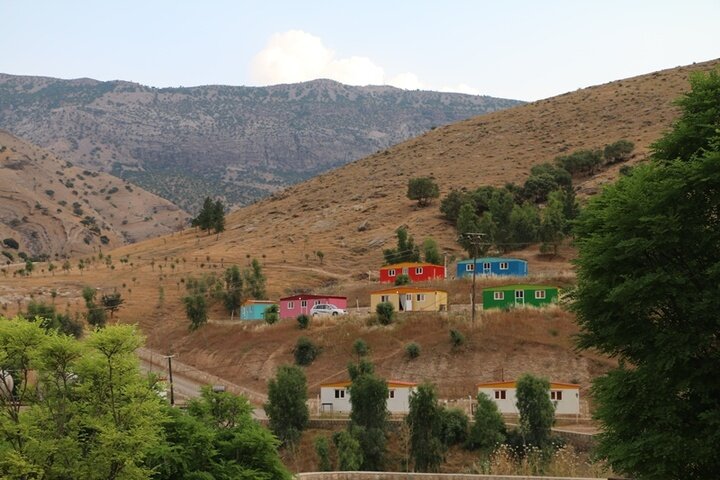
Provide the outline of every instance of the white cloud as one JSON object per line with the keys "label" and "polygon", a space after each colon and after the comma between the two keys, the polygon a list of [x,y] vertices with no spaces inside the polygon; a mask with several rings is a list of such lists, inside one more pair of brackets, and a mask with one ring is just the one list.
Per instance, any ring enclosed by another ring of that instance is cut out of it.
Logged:
{"label": "white cloud", "polygon": [[333,50],[325,46],[320,38],[300,30],[291,30],[272,35],[266,46],[253,58],[251,65],[251,73],[254,82],[264,85],[301,82],[321,78],[329,78],[348,85],[389,85],[408,90],[420,89],[479,94],[477,90],[465,84],[435,88],[422,82],[418,76],[411,72],[406,72],[387,78],[384,69],[369,58],[361,56],[352,56],[345,58],[338,58]]}
{"label": "white cloud", "polygon": [[438,91],[447,92],[461,93],[473,95],[481,95],[481,92],[477,89],[466,84],[462,83],[452,86],[443,86],[437,89]]}

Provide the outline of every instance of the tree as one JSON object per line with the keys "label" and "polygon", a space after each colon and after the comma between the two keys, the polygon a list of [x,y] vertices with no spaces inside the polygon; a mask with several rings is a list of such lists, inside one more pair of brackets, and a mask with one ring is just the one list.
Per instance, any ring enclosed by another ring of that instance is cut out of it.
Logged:
{"label": "tree", "polygon": [[237,265],[233,265],[225,271],[225,282],[224,303],[226,308],[231,314],[231,320],[233,319],[236,312],[242,304],[243,300],[243,278]]}
{"label": "tree", "polygon": [[266,278],[262,272],[262,267],[259,261],[253,258],[250,266],[250,270],[245,270],[244,275],[247,290],[247,294],[250,298],[257,299],[266,299],[267,297],[265,286],[266,282]]}
{"label": "tree", "polygon": [[396,230],[397,242],[397,249],[384,249],[383,254],[386,264],[389,264],[405,262],[420,262],[420,254],[419,247],[415,245],[413,237],[409,235],[407,229],[403,227],[401,227]]}
{"label": "tree", "polygon": [[34,264],[28,257],[25,262],[25,271],[28,276],[30,276],[34,269]]}
{"label": "tree", "polygon": [[406,421],[410,428],[410,452],[416,471],[425,472],[437,472],[443,459],[444,446],[441,440],[442,428],[442,407],[438,404],[437,393],[433,385],[424,382],[410,396],[409,411]]}
{"label": "tree", "polygon": [[469,427],[469,419],[465,412],[459,408],[442,408],[442,417],[441,440],[446,447],[463,443],[467,440],[467,436]]}
{"label": "tree", "polygon": [[62,265],[62,268],[66,273],[70,271],[72,267],[72,266],[69,260],[65,260]]}
{"label": "tree", "polygon": [[416,200],[419,207],[424,207],[430,204],[432,198],[439,198],[439,187],[431,177],[419,177],[415,178],[409,179],[407,197],[412,200]]}
{"label": "tree", "polygon": [[562,190],[556,190],[549,195],[548,201],[546,206],[541,212],[541,221],[539,231],[540,240],[544,243],[541,247],[541,251],[552,251],[553,255],[557,255],[559,246],[565,235],[567,221],[564,214],[565,206],[565,192]]}
{"label": "tree", "polygon": [[352,349],[359,361],[363,357],[367,356],[369,353],[369,348],[366,342],[363,339],[359,338],[354,341]]}
{"label": "tree", "polygon": [[97,328],[102,328],[105,326],[107,318],[106,311],[102,306],[96,304],[95,300],[97,291],[93,287],[85,286],[82,291],[82,295],[85,301],[87,312],[85,315],[87,322],[91,325]]}
{"label": "tree", "polygon": [[185,309],[186,316],[190,322],[189,328],[192,332],[196,330],[207,323],[208,315],[208,309],[205,297],[201,294],[192,294],[182,298]]}
{"label": "tree", "polygon": [[265,322],[271,325],[275,323],[279,320],[279,308],[277,304],[270,305],[264,312],[263,317]]}
{"label": "tree", "polygon": [[294,444],[298,441],[302,432],[307,426],[309,418],[309,412],[306,404],[307,398],[307,384],[305,375],[301,369],[295,366],[283,365],[278,368],[275,378],[268,381],[268,400],[263,407],[268,416],[270,429],[283,443]]}
{"label": "tree", "polygon": [[317,470],[322,472],[323,471],[331,471],[330,455],[329,449],[328,438],[324,436],[320,436],[315,438],[314,443],[315,450],[319,460],[319,462]]}
{"label": "tree", "polygon": [[293,351],[296,365],[306,366],[312,363],[319,353],[318,347],[307,337],[300,337],[297,341]]}
{"label": "tree", "polygon": [[478,393],[477,400],[477,405],[474,415],[474,422],[470,429],[466,443],[466,447],[470,449],[480,449],[486,452],[491,451],[505,440],[506,427],[502,416],[499,411],[496,404],[484,393]]}
{"label": "tree", "polygon": [[410,284],[411,282],[409,275],[405,274],[401,274],[397,276],[395,280],[394,285],[399,286]]}
{"label": "tree", "polygon": [[443,259],[439,251],[437,242],[433,238],[428,238],[423,241],[423,255],[425,262],[438,265],[443,264]]}
{"label": "tree", "polygon": [[720,384],[716,381],[720,362],[717,343],[720,300],[716,287],[720,284],[720,227],[717,207],[720,203],[720,141],[717,128],[720,76],[716,73],[691,77],[692,90],[680,102],[682,113],[674,128],[654,145],[654,161],[637,167],[590,201],[577,220],[575,231],[578,248],[578,283],[572,306],[581,329],[580,345],[618,359],[618,367],[593,382],[593,397],[597,405],[595,414],[604,428],[597,447],[598,454],[609,462],[614,471],[636,478],[714,478],[720,470],[720,459],[714,446],[720,442],[719,413]]}
{"label": "tree", "polygon": [[523,248],[536,241],[538,237],[538,233],[540,226],[540,219],[538,213],[538,209],[530,203],[525,203],[522,205],[515,205],[510,216],[509,230],[511,235],[510,239],[512,243],[512,248]]}
{"label": "tree", "polygon": [[297,316],[296,320],[298,324],[298,328],[303,329],[307,329],[310,323],[310,316],[306,314],[301,314]]}
{"label": "tree", "polygon": [[458,243],[467,251],[469,255],[473,257],[484,253],[487,248],[484,246],[477,246],[473,243],[473,239],[466,235],[469,233],[478,233],[480,220],[475,211],[473,204],[467,203],[460,208],[456,227],[459,237]]}
{"label": "tree", "polygon": [[360,442],[348,431],[340,431],[333,434],[333,443],[335,444],[338,455],[338,460],[337,469],[341,471],[356,471],[360,470],[363,463],[363,456]]}
{"label": "tree", "polygon": [[517,406],[520,417],[520,431],[526,443],[541,448],[549,447],[551,436],[551,429],[554,422],[555,407],[550,399],[550,385],[548,380],[536,377],[529,374],[524,374],[518,379],[516,384]]}
{"label": "tree", "polygon": [[351,406],[350,423],[350,430],[355,438],[359,441],[363,456],[362,469],[367,470],[381,470],[386,446],[387,411],[386,404],[388,396],[387,382],[371,373],[362,373],[355,375],[349,388]]}
{"label": "tree", "polygon": [[394,319],[395,315],[394,307],[392,303],[388,302],[381,302],[376,305],[376,312],[379,322],[383,325],[388,325],[392,323]]}
{"label": "tree", "polygon": [[203,203],[201,210],[196,217],[192,219],[191,224],[193,227],[197,227],[204,231],[208,231],[212,230],[218,234],[225,230],[224,205],[219,199],[214,202],[210,197],[206,197]]}
{"label": "tree", "polygon": [[101,302],[103,307],[106,311],[110,311],[110,317],[113,318],[115,312],[121,307],[124,302],[119,292],[114,292],[109,294],[103,294],[101,298]]}
{"label": "tree", "polygon": [[634,149],[634,143],[623,139],[611,144],[606,145],[603,152],[603,157],[607,163],[615,163],[627,160]]}

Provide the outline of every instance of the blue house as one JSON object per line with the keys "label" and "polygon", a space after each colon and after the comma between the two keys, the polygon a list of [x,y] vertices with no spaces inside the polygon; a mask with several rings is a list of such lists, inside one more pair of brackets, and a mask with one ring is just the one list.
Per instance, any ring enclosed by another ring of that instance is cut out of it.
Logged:
{"label": "blue house", "polygon": [[527,261],[521,259],[511,258],[487,257],[470,259],[457,262],[457,271],[456,278],[471,277],[474,269],[477,276],[528,276],[528,270]]}
{"label": "blue house", "polygon": [[267,308],[273,305],[277,305],[277,303],[275,302],[263,300],[247,300],[241,305],[240,314],[240,320],[264,320],[264,314]]}

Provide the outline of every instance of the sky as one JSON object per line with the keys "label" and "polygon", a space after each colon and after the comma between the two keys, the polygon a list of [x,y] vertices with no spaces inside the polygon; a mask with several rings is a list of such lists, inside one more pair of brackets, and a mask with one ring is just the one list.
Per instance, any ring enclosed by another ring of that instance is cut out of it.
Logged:
{"label": "sky", "polygon": [[106,80],[126,80],[157,87],[195,86],[213,84],[259,86],[329,78],[351,85],[385,84],[407,89],[442,90],[532,101],[623,78],[720,57],[720,0],[576,0],[572,1],[474,0],[295,1],[217,0],[125,0],[118,2],[92,0],[0,0],[0,73]]}

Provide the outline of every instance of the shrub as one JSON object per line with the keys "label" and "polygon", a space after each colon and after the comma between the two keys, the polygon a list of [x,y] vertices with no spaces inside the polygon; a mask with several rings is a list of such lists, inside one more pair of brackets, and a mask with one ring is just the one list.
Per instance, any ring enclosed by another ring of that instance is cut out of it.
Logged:
{"label": "shrub", "polygon": [[5,238],[3,241],[3,245],[7,247],[7,248],[11,248],[17,250],[19,249],[19,244],[15,239],[11,238]]}
{"label": "shrub", "polygon": [[459,331],[451,328],[450,333],[450,337],[451,343],[453,348],[458,348],[464,344],[465,342],[465,336]]}
{"label": "shrub", "polygon": [[310,321],[310,317],[308,315],[304,314],[300,314],[296,319],[299,327],[301,329],[307,329],[309,325]]}
{"label": "shrub", "polygon": [[410,278],[409,276],[405,274],[400,274],[402,275],[397,276],[395,281],[395,285],[398,286],[402,285],[406,285],[410,283]]}
{"label": "shrub", "polygon": [[466,441],[469,427],[469,420],[464,411],[458,408],[453,408],[449,409],[443,409],[441,419],[442,423],[441,430],[441,441],[447,446],[451,446],[463,443]]}
{"label": "shrub", "polygon": [[405,345],[405,352],[408,358],[410,359],[414,359],[418,357],[419,357],[421,350],[420,345],[415,342],[411,342]]}
{"label": "shrub", "polygon": [[439,187],[432,178],[426,177],[420,177],[418,178],[413,178],[408,181],[408,188],[407,197],[412,200],[417,200],[418,206],[423,207],[429,205],[431,199],[439,197]]}
{"label": "shrub", "polygon": [[293,352],[294,353],[295,363],[302,366],[306,366],[311,364],[320,352],[318,348],[308,337],[300,337],[297,342]]}
{"label": "shrub", "polygon": [[331,471],[332,469],[329,456],[329,443],[327,437],[322,436],[315,438],[314,443],[315,450],[319,460],[318,467],[318,471]]}
{"label": "shrub", "polygon": [[271,325],[275,323],[279,320],[279,309],[278,305],[272,305],[267,308],[263,314],[264,320],[266,323]]}
{"label": "shrub", "polygon": [[383,325],[388,325],[392,323],[394,319],[395,315],[394,307],[391,303],[387,302],[380,302],[376,307],[376,312],[379,322]]}

